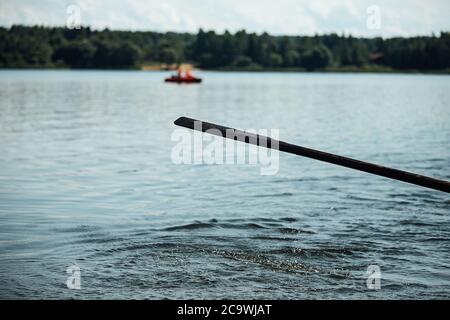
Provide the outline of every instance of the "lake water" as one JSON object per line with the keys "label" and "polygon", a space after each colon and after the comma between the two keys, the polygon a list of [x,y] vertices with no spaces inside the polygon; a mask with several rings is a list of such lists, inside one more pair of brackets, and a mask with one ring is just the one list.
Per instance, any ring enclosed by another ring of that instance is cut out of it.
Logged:
{"label": "lake water", "polygon": [[[162,83],[167,73],[121,71],[0,71],[0,298],[126,299],[195,298],[328,299],[429,299],[450,298],[450,197],[446,194],[287,154],[281,154],[278,175],[264,177],[256,165],[175,165],[171,160],[173,121],[182,115],[244,129],[280,129],[280,140],[448,180],[450,175],[450,76],[424,75],[261,73],[231,73],[201,72],[202,85],[174,85]],[[73,265],[80,267],[81,290],[67,289],[67,268]],[[372,265],[380,266],[381,290],[369,290],[367,286],[368,268]]]}

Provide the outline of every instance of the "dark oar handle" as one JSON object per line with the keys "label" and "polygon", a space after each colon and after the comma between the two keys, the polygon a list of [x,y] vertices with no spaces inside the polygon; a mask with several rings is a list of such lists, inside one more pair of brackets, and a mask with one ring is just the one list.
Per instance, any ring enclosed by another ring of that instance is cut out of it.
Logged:
{"label": "dark oar handle", "polygon": [[306,157],[365,172],[413,184],[432,189],[450,193],[450,182],[408,172],[382,166],[316,150],[303,147],[272,139],[268,137],[258,135],[227,127],[197,120],[185,117],[181,117],[175,121],[176,125],[191,129],[209,133],[226,138],[232,138],[235,140],[268,148],[278,145],[278,150],[284,152]]}

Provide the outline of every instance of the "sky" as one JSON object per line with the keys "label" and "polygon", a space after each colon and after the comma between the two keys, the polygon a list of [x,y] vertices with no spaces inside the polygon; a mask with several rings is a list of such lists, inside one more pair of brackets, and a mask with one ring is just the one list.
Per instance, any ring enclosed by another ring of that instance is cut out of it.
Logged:
{"label": "sky", "polygon": [[289,0],[110,0],[106,1],[92,0],[0,0],[0,25],[8,27],[15,24],[55,26],[65,26],[68,20],[74,17],[71,5],[75,5],[78,11],[81,24],[95,29],[134,30],[156,31],[197,32],[200,28],[222,32],[226,30],[233,32],[244,29],[250,32],[266,32],[276,35],[308,35],[329,33],[334,32],[340,34],[369,37],[379,36],[386,37],[425,35],[438,34],[442,31],[450,31],[450,0]]}

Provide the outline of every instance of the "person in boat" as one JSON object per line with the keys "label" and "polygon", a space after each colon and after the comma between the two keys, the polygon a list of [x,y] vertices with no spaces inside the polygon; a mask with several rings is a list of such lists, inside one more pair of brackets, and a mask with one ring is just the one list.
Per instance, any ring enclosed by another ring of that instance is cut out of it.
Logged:
{"label": "person in boat", "polygon": [[184,67],[180,66],[177,71],[177,76],[175,76],[179,79],[182,79],[191,80],[195,78],[191,73],[191,71],[189,67],[182,68]]}
{"label": "person in boat", "polygon": [[185,75],[186,79],[189,79],[190,80],[194,78],[191,73],[190,68],[186,68],[185,71]]}

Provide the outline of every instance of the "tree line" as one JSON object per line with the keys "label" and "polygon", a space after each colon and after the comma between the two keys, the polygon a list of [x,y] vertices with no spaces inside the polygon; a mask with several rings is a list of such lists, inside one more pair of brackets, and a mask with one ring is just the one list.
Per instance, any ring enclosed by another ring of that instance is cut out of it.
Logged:
{"label": "tree line", "polygon": [[233,34],[228,32],[220,33],[201,30],[196,34],[167,32],[167,33],[100,30],[93,30],[88,27],[77,29],[70,29],[58,27],[26,26],[13,26],[9,28],[0,27],[0,68],[46,68],[54,67],[114,69],[127,68],[138,68],[145,64],[173,64],[189,62],[201,68],[210,69],[236,69],[241,70],[288,69],[321,70],[329,68],[348,68],[361,69],[379,67],[388,70],[450,70],[450,32],[443,32],[438,35],[403,38],[360,38],[334,34],[310,36],[272,36],[266,33],[261,34],[249,33],[243,30]]}

